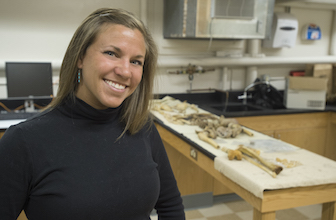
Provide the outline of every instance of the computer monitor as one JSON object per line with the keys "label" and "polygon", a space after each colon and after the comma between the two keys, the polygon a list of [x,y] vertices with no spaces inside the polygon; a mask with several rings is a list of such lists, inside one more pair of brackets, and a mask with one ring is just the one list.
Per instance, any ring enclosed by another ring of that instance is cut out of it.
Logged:
{"label": "computer monitor", "polygon": [[43,99],[52,97],[53,93],[52,84],[52,70],[51,63],[19,62],[6,62],[7,93],[9,99]]}
{"label": "computer monitor", "polygon": [[25,109],[27,112],[31,112],[35,111],[34,106],[34,100],[41,99],[48,99],[52,98],[53,94],[52,81],[52,70],[51,63],[45,62],[46,63],[28,62],[6,62],[7,93],[8,99],[11,100],[25,100]]}

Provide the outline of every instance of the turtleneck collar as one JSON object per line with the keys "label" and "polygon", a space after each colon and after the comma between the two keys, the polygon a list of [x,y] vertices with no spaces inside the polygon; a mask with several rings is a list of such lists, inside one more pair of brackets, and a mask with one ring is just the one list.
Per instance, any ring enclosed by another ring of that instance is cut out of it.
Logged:
{"label": "turtleneck collar", "polygon": [[116,108],[110,108],[103,110],[99,110],[94,108],[82,100],[76,97],[74,100],[68,98],[60,108],[59,108],[62,113],[72,118],[77,119],[87,119],[97,121],[109,121],[118,118],[119,114],[120,114],[121,106],[120,106]]}

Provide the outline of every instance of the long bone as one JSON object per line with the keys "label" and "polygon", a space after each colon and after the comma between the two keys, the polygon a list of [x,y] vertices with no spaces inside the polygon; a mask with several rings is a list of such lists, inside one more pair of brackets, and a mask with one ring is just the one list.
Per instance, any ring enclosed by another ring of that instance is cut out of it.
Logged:
{"label": "long bone", "polygon": [[271,171],[277,173],[275,174],[279,174],[282,170],[283,169],[282,167],[265,160],[265,159],[262,158],[252,150],[244,146],[240,145],[238,150],[242,152],[242,153],[247,155],[251,157],[256,159],[257,160],[262,164],[271,170]]}
{"label": "long bone", "polygon": [[[226,152],[228,155],[229,160],[238,159],[236,160],[241,160],[242,158],[256,166],[262,169],[269,174],[274,178],[276,177],[278,173],[275,172],[266,166],[257,162],[248,156],[244,155],[241,150],[232,150],[225,147],[221,147],[212,139],[207,136],[207,132],[201,131],[196,131],[197,135],[198,135],[199,139],[209,144],[215,148],[217,149],[221,148],[222,151]],[[261,158],[255,152],[254,155],[257,155],[258,158]],[[282,169],[282,166],[281,169],[279,172],[279,174]]]}

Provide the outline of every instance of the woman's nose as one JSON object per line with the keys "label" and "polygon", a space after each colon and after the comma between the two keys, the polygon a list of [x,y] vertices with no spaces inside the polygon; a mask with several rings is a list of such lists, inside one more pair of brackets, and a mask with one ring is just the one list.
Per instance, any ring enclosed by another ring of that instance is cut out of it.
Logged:
{"label": "woman's nose", "polygon": [[115,68],[115,72],[118,76],[119,75],[124,78],[129,78],[131,76],[130,63],[129,61],[125,60],[120,60]]}

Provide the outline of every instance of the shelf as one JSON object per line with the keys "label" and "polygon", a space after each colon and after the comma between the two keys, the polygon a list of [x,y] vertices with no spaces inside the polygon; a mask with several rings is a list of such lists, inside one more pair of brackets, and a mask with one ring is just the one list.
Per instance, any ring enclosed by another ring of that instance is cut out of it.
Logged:
{"label": "shelf", "polygon": [[291,6],[295,7],[312,8],[317,9],[321,9],[336,10],[336,1],[334,0],[276,0],[276,5],[283,6],[287,6],[291,7]]}
{"label": "shelf", "polygon": [[[158,67],[164,68],[167,67],[175,67],[188,66],[188,64],[205,66],[212,67],[218,67],[241,66],[254,66],[277,65],[300,64],[306,64],[329,63],[336,63],[336,56],[330,56],[308,57],[281,57],[277,56],[269,57],[256,57],[258,58],[250,57],[235,58],[219,57],[196,57],[174,56],[159,56]],[[54,60],[47,62],[52,62],[52,70],[60,70],[61,65],[61,61]],[[5,70],[5,61],[0,59],[0,70]]]}
{"label": "shelf", "polygon": [[186,58],[188,57],[176,57],[160,56],[158,64],[159,67],[176,67],[187,66],[188,64],[206,66],[216,67],[237,66],[253,66],[276,65],[299,64],[305,64],[328,63],[336,63],[336,56],[307,57],[270,57],[254,58],[250,57],[236,58],[210,57],[203,57],[205,58],[196,57],[192,58],[192,57]]}

